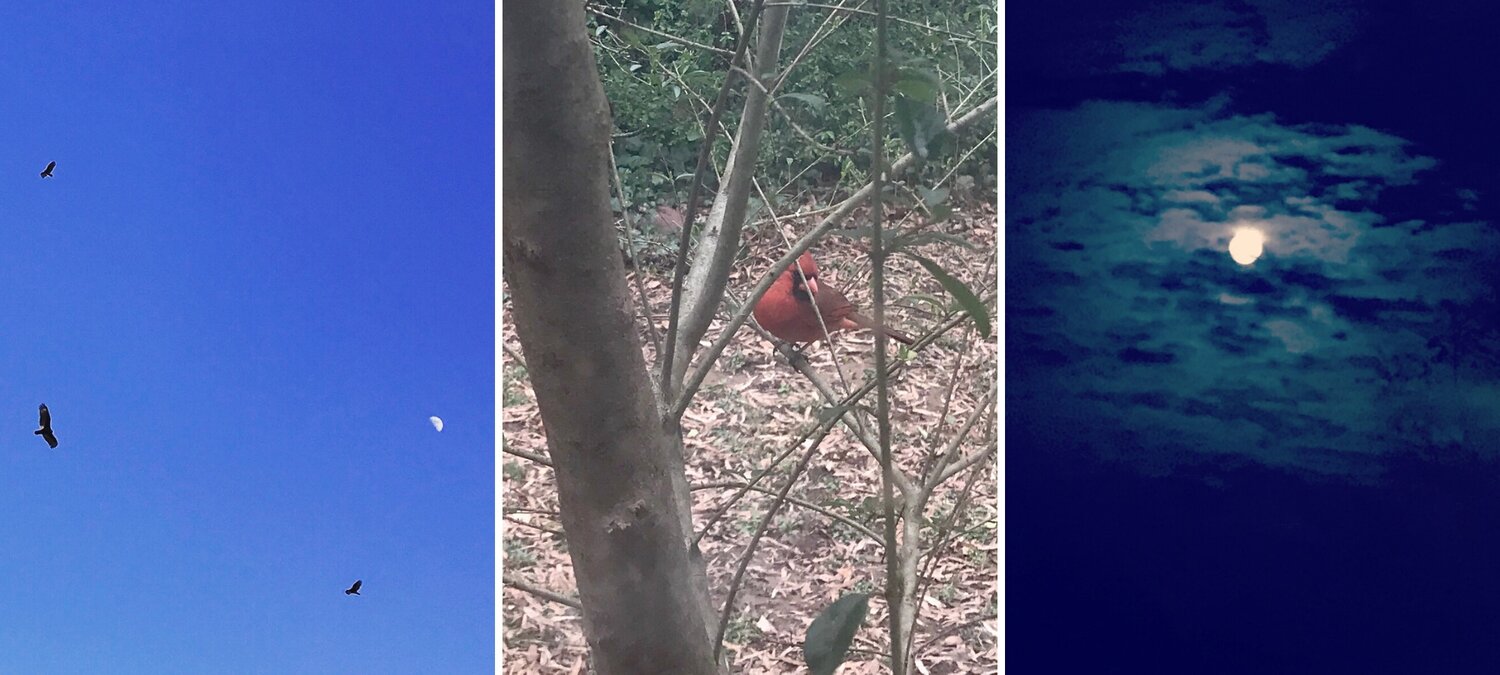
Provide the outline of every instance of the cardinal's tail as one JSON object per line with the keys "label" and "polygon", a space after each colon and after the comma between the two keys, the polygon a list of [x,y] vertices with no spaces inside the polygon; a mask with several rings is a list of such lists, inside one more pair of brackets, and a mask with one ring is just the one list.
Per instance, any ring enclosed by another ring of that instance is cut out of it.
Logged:
{"label": "cardinal's tail", "polygon": [[884,333],[893,339],[909,346],[914,344],[915,340],[911,337],[893,328],[886,327],[882,329]]}
{"label": "cardinal's tail", "polygon": [[853,313],[848,317],[858,326],[871,330],[877,330],[884,333],[893,339],[908,345],[914,344],[915,340],[911,337],[895,329],[877,324],[870,318],[859,313]]}

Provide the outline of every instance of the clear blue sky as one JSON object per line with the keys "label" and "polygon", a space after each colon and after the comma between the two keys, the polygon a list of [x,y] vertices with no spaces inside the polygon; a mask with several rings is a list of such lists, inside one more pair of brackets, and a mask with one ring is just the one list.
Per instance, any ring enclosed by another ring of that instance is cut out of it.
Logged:
{"label": "clear blue sky", "polygon": [[[0,663],[15,673],[491,673],[494,653],[493,8],[488,2],[195,2],[8,2],[0,15],[0,424]],[[38,403],[48,403],[61,446],[53,451],[32,433]],[[342,594],[355,579],[365,580],[362,598]],[[447,420],[442,434],[427,424],[429,414]],[[55,178],[37,176],[54,159]]]}

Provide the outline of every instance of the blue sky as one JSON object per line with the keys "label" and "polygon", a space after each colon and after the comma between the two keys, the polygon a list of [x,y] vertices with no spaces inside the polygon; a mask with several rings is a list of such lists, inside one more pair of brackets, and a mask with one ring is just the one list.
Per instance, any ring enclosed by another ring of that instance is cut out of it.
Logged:
{"label": "blue sky", "polygon": [[[0,651],[8,672],[202,673],[207,672],[491,672],[494,651],[493,320],[493,9],[488,2],[8,3],[0,20],[0,316],[0,509]],[[61,447],[53,451],[31,433],[40,403],[48,403]],[[362,598],[341,593],[356,578],[365,580]],[[447,420],[441,435],[427,423],[429,414]],[[37,176],[54,159],[55,178]]]}
{"label": "blue sky", "polygon": [[[1233,2],[1011,3],[1007,26],[1006,206],[1008,655],[1017,668],[1035,662],[1057,671],[1147,668],[1141,672],[1496,672],[1500,646],[1490,637],[1500,624],[1500,377],[1500,172],[1494,159],[1500,76],[1489,64],[1500,11],[1488,3],[1247,0]],[[1264,255],[1249,266],[1230,260],[1228,242],[1244,226],[1266,235]]]}

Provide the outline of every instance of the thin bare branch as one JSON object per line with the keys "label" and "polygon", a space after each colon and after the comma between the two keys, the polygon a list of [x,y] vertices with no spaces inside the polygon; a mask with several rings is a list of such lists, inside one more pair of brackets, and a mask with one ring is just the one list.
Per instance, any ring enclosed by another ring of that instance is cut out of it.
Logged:
{"label": "thin bare branch", "polygon": [[553,467],[551,460],[544,456],[527,451],[512,448],[502,443],[501,449],[503,453],[508,454],[526,459],[548,467]]}
{"label": "thin bare branch", "polygon": [[945,627],[931,636],[915,649],[911,652],[914,656],[921,653],[938,640],[963,630],[998,618],[998,614],[990,614],[983,617],[959,624],[950,625]]}
{"label": "thin bare branch", "polygon": [[[809,464],[826,434],[825,430],[805,452],[784,482],[747,545],[729,585],[720,620],[715,646],[714,659],[718,661],[722,652],[724,636],[733,612],[734,602],[749,564],[753,558],[759,543],[779,509],[787,500],[787,494]],[[832,419],[822,425],[825,429],[832,427]]]}
{"label": "thin bare branch", "polygon": [[581,603],[577,599],[550,591],[516,579],[512,577],[503,579],[503,586],[527,593],[548,601],[559,603],[573,608],[582,611]]}
{"label": "thin bare branch", "polygon": [[962,459],[956,459],[960,446],[977,422],[989,415],[997,395],[997,386],[992,384],[984,399],[980,402],[938,455],[936,461],[923,484],[919,503],[925,502],[937,486],[994,451],[994,447],[983,448]]}
{"label": "thin bare branch", "polygon": [[787,80],[790,74],[808,55],[815,46],[833,34],[836,29],[848,21],[852,15],[837,13],[829,13],[803,46],[801,50],[789,61],[775,83],[770,89],[773,96]]}
{"label": "thin bare branch", "polygon": [[523,356],[513,348],[510,345],[502,343],[502,347],[505,353],[509,356],[522,368],[526,368],[526,362]]}
{"label": "thin bare branch", "polygon": [[[954,540],[953,531],[954,524],[965,511],[969,503],[969,497],[981,473],[980,468],[976,467],[970,474],[955,503],[954,507],[936,531],[939,538],[937,543],[930,548],[927,555],[927,565],[919,576],[921,588],[912,588],[913,593],[909,600],[912,613],[910,624],[914,627],[921,610],[922,604],[919,599],[924,596],[932,580],[932,571],[948,544]],[[907,655],[913,654],[910,649],[915,636],[915,628],[906,635]],[[908,568],[915,571],[917,560],[906,560]],[[903,551],[904,554],[916,554],[914,549]]]}
{"label": "thin bare branch", "polygon": [[623,18],[604,11],[597,5],[589,4],[587,9],[597,15],[618,24],[631,27],[641,31],[663,37],[682,44],[722,55],[732,55],[734,52],[695,41],[635,23]]}
{"label": "thin bare branch", "polygon": [[[788,495],[786,501],[807,509],[812,510],[844,524],[870,537],[872,541],[883,546],[883,542],[878,534],[859,522],[818,505],[796,497]],[[699,484],[691,487],[695,491],[709,489],[742,488],[770,495],[777,494],[771,490],[739,481],[722,481],[718,482]]]}
{"label": "thin bare branch", "polygon": [[631,275],[638,295],[638,311],[646,325],[654,353],[660,353],[662,347],[661,340],[653,319],[653,312],[642,278],[639,253],[636,241],[636,229],[631,217],[623,183],[615,160],[612,142],[609,155],[611,171],[624,226],[633,271]]}
{"label": "thin bare branch", "polygon": [[[670,400],[677,389],[674,385],[673,368],[682,302],[683,286],[686,275],[693,228],[702,196],[702,177],[711,155],[711,150],[717,137],[714,130],[725,107],[734,78],[732,69],[726,74],[717,99],[704,126],[704,137],[697,160],[679,241],[677,259],[674,268],[671,299],[664,352],[661,356],[660,387],[665,400]],[[736,41],[736,49],[730,65],[743,61],[748,44],[748,30],[759,18],[765,0],[754,0],[750,14]],[[668,418],[675,422],[680,416]]]}
{"label": "thin bare branch", "polygon": [[561,530],[546,527],[521,520],[509,515],[502,515],[502,519],[508,522],[524,527],[537,530],[558,536],[566,539],[566,533]]}
{"label": "thin bare branch", "polygon": [[[971,42],[997,46],[997,42],[969,34],[965,34],[939,28],[912,20],[896,17],[885,17],[890,20],[920,28],[934,33],[946,35]],[[876,12],[859,8],[851,8],[841,5],[837,6],[815,3],[790,2],[786,3],[767,3],[768,7],[785,5],[804,8],[828,9],[832,11],[873,16]]]}
{"label": "thin bare branch", "polygon": [[501,510],[502,513],[531,513],[548,516],[554,518],[560,518],[560,513],[554,509],[540,509],[520,506],[502,505]]}
{"label": "thin bare branch", "polygon": [[995,454],[997,448],[993,445],[988,445],[962,459],[955,462],[944,470],[937,480],[939,484],[971,466]]}
{"label": "thin bare branch", "polygon": [[692,543],[695,548],[717,522],[726,514],[731,507],[753,489],[785,459],[810,439],[814,445],[819,444],[834,426],[825,420],[821,420],[809,426],[796,441],[787,445],[787,447],[757,472],[745,486],[741,488],[705,520],[704,524],[694,537]]}
{"label": "thin bare branch", "polygon": [[[997,448],[994,444],[989,444],[961,459],[954,461],[948,466],[940,471],[934,471],[931,485],[928,489],[929,493],[931,489],[972,465],[994,454]],[[966,422],[964,429],[956,436],[960,438],[966,436],[968,431],[983,414],[989,419],[993,420],[993,412],[992,408],[996,395],[996,389],[993,385],[986,399]],[[958,447],[956,443],[950,443],[949,449],[944,452],[944,457],[951,457],[957,454]]]}

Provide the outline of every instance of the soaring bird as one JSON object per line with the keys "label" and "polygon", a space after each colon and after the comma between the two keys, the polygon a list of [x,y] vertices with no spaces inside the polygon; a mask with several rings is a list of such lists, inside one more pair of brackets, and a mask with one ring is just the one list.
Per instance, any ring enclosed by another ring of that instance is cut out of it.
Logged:
{"label": "soaring bird", "polygon": [[[804,252],[795,265],[784,270],[753,309],[756,321],[775,337],[791,342],[811,342],[824,338],[824,325],[828,332],[858,329],[880,330],[893,339],[909,345],[915,343],[912,338],[892,328],[879,326],[870,318],[859,313],[854,305],[838,290],[819,281],[817,266],[810,252]],[[797,275],[796,268],[800,268],[802,275]]]}
{"label": "soaring bird", "polygon": [[350,588],[344,591],[346,595],[360,595],[359,590],[362,584],[362,580],[356,580]]}
{"label": "soaring bird", "polygon": [[33,433],[41,436],[48,443],[49,447],[55,449],[58,445],[58,441],[51,427],[51,419],[49,410],[45,404],[39,405],[39,424],[40,428]]}
{"label": "soaring bird", "polygon": [[56,165],[56,161],[51,161],[41,173],[40,176],[44,178],[52,177],[52,172]]}

